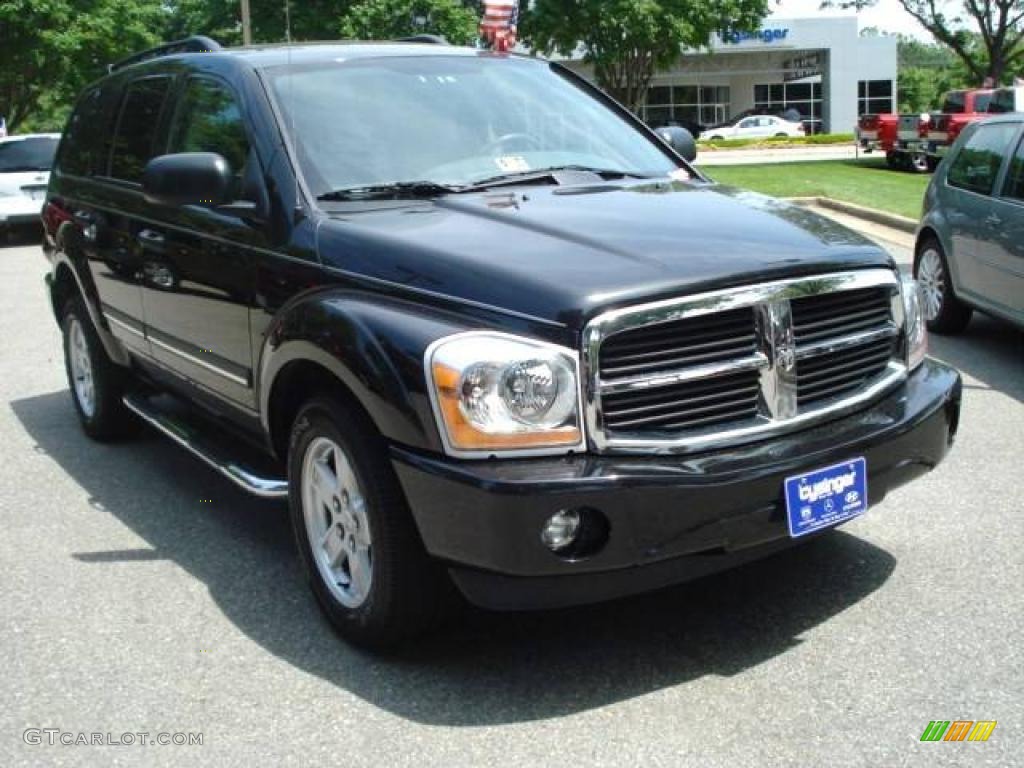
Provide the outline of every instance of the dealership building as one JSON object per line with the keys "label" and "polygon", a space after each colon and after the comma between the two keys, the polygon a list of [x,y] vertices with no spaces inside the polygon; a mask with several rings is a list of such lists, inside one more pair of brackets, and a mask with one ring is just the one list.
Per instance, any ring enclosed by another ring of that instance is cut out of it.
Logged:
{"label": "dealership building", "polygon": [[[757,33],[736,35],[729,39],[715,38],[710,52],[685,51],[674,67],[655,74],[639,114],[650,125],[662,125],[670,122],[716,124],[752,108],[776,113],[795,109],[816,132],[852,132],[859,114],[866,112],[892,112],[897,103],[897,38],[889,36],[861,37],[856,16],[826,17],[792,19],[768,18]],[[586,75],[586,67],[581,64],[569,64]]]}

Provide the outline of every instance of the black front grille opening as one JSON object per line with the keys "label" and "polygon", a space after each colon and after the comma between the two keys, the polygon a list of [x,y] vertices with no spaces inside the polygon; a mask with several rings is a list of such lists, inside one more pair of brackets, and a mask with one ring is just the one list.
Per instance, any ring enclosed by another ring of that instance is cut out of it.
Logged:
{"label": "black front grille opening", "polygon": [[607,394],[602,397],[603,423],[608,432],[630,433],[660,431],[680,431],[704,428],[753,419],[758,415],[759,390],[757,370],[735,374],[621,393]]}
{"label": "black front grille opening", "polygon": [[799,361],[797,365],[797,386],[798,408],[849,395],[859,390],[884,373],[894,354],[896,345],[895,339],[885,338]]}
{"label": "black front grille opening", "polygon": [[892,321],[892,289],[883,286],[802,297],[791,300],[791,306],[794,328],[794,340],[799,345],[884,327]]}
{"label": "black front grille opening", "polygon": [[614,334],[603,342],[599,354],[599,372],[602,380],[609,381],[624,377],[654,374],[691,367],[725,362],[751,356],[757,351],[753,308],[747,307],[740,309],[640,327]]}

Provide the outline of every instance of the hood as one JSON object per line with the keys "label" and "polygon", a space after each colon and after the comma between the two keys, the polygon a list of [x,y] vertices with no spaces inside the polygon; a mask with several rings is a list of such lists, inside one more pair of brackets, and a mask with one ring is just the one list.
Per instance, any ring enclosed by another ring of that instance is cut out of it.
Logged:
{"label": "hood", "polygon": [[893,265],[890,255],[864,237],[806,209],[748,191],[700,182],[659,181],[616,185],[538,186],[451,195],[431,201],[346,204],[331,212],[318,233],[318,248],[323,262],[340,269],[578,327],[602,310],[634,303],[779,278],[850,269]]}

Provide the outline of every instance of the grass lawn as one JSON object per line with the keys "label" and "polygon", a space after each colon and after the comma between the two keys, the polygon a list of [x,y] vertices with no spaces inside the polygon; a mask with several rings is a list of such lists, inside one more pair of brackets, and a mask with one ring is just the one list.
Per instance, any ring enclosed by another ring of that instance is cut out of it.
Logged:
{"label": "grass lawn", "polygon": [[866,206],[916,219],[920,216],[923,196],[931,175],[894,171],[887,168],[884,159],[872,158],[864,160],[844,160],[725,166],[712,166],[702,169],[710,177],[724,184],[745,188],[777,197],[797,197],[824,196]]}

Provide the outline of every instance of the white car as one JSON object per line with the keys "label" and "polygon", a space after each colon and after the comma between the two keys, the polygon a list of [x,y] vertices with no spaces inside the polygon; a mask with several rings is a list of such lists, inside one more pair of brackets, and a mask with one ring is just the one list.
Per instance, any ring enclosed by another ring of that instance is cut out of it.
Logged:
{"label": "white car", "polygon": [[39,222],[50,174],[60,134],[25,134],[0,138],[0,237],[5,236],[8,229],[13,226]]}
{"label": "white car", "polygon": [[792,122],[776,116],[768,115],[755,115],[746,117],[730,125],[720,126],[708,129],[702,133],[702,138],[712,141],[732,139],[779,137],[805,137],[805,128],[801,122]]}

